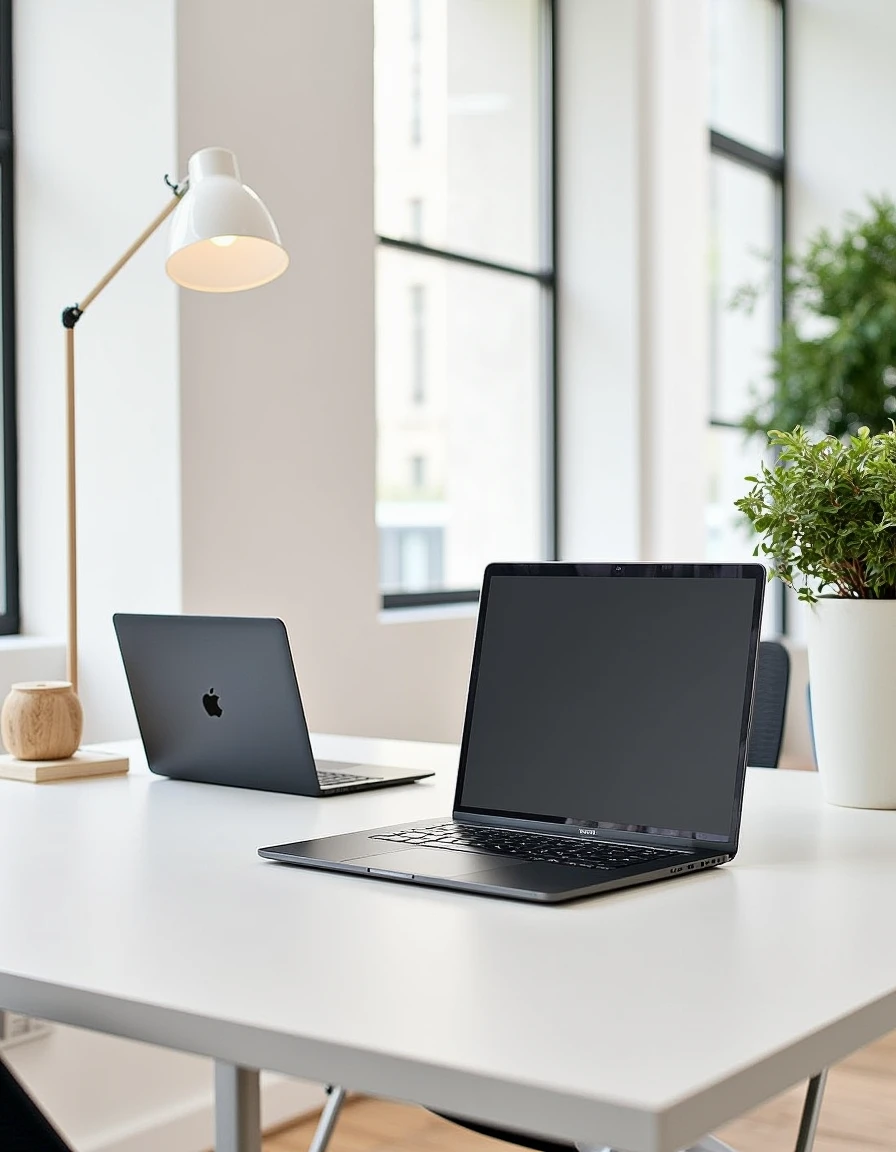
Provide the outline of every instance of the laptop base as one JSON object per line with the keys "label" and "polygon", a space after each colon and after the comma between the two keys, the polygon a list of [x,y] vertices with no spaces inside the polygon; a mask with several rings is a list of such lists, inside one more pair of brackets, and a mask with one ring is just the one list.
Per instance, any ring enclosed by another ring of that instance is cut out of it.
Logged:
{"label": "laptop base", "polygon": [[381,837],[409,828],[424,829],[444,822],[433,820],[261,848],[258,854],[265,859],[303,867],[532,902],[556,903],[677,876],[726,863],[728,856],[707,851],[663,853],[663,860],[614,869],[587,869],[568,865],[516,859],[490,854],[429,847],[402,846]]}
{"label": "laptop base", "polygon": [[333,761],[314,759],[322,795],[327,796],[375,789],[389,786],[399,783],[412,782],[432,776],[433,772],[424,772],[388,767],[383,767],[351,762]]}

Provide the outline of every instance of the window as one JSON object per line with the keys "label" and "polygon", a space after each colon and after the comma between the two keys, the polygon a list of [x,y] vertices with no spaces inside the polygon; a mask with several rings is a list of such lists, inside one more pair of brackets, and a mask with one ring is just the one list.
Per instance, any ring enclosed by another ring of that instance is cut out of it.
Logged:
{"label": "window", "polygon": [[406,590],[406,594],[426,597],[430,588],[436,583],[442,570],[443,532],[441,526],[409,527],[391,525],[380,531],[380,580],[383,587],[400,587]]}
{"label": "window", "polygon": [[494,559],[538,560],[553,555],[554,282],[552,220],[553,165],[552,154],[551,0],[375,0],[375,129],[377,265],[377,504],[381,589],[386,607],[476,599],[484,565]]}
{"label": "window", "polygon": [[410,287],[411,333],[411,376],[412,398],[415,404],[423,404],[426,394],[425,373],[426,367],[425,358],[426,354],[425,345],[425,310],[426,306],[425,285],[413,283]]}
{"label": "window", "polygon": [[[744,476],[754,471],[762,447],[757,440],[746,441],[739,423],[752,405],[751,388],[766,381],[782,308],[782,256],[785,232],[784,0],[710,0],[711,57],[710,128],[711,388],[708,458],[707,555],[710,560],[750,558],[754,545],[733,508],[733,501],[746,491]],[[764,288],[750,314],[730,307],[735,291],[747,283]]]}
{"label": "window", "polygon": [[422,102],[421,79],[422,13],[422,0],[409,0],[410,9],[410,142],[412,146],[419,146],[422,142]]}
{"label": "window", "polygon": [[2,515],[0,578],[0,634],[16,633],[19,629],[16,432],[15,387],[14,239],[13,126],[12,93],[12,0],[0,0],[0,342],[3,351],[0,363],[2,395],[2,437],[0,441],[2,497],[0,504]]}
{"label": "window", "polygon": [[421,242],[423,235],[423,200],[419,197],[412,197],[409,202],[409,214],[410,224],[408,238],[413,241]]}

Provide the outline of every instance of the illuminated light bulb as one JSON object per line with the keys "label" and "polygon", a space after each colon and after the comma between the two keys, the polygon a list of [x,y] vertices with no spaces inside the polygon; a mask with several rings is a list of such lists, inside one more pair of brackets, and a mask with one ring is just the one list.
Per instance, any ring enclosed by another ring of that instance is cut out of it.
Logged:
{"label": "illuminated light bulb", "polygon": [[285,272],[289,261],[273,219],[258,196],[241,181],[235,155],[227,149],[214,147],[200,150],[190,157],[185,188],[172,215],[166,271],[174,282],[185,288],[213,293],[243,291],[269,283]]}

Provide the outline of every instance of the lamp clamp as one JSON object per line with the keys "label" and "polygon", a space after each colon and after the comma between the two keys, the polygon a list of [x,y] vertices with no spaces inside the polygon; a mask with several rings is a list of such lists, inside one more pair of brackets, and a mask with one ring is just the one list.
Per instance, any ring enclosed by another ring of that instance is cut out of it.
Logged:
{"label": "lamp clamp", "polygon": [[171,179],[169,174],[165,173],[164,180],[167,187],[171,190],[175,197],[179,198],[185,194],[189,187],[189,178],[187,177],[180,182],[176,182]]}

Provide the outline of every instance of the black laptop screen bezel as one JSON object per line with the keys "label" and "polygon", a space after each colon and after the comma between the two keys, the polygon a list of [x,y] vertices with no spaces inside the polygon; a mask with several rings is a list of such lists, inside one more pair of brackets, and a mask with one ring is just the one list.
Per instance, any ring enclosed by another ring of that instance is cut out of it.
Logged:
{"label": "black laptop screen bezel", "polygon": [[[537,563],[494,563],[488,565],[483,578],[453,809],[455,819],[551,832],[584,839],[639,841],[653,845],[694,849],[733,854],[737,848],[746,766],[747,749],[753,701],[762,611],[767,574],[762,564],[672,563],[593,563],[541,562]],[[731,816],[727,835],[696,832],[684,834],[660,828],[646,827],[637,832],[600,821],[571,824],[564,818],[533,814],[475,808],[461,804],[491,581],[494,577],[574,577],[611,579],[615,577],[719,579],[748,579],[754,583],[753,610],[747,672],[750,689],[745,695],[739,743],[737,772]]]}

